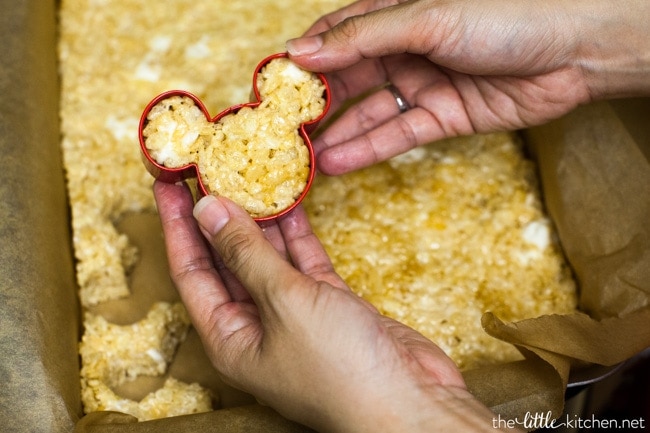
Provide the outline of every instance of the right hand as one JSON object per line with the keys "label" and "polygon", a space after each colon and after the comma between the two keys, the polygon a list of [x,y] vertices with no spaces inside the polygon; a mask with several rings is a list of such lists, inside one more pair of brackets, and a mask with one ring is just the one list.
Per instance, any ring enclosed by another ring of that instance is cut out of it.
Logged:
{"label": "right hand", "polygon": [[598,99],[650,92],[650,46],[647,35],[647,22],[650,18],[650,3],[646,0],[627,0],[623,2],[572,0],[551,0],[540,3],[505,0],[482,1],[464,0],[450,1],[430,0],[400,1],[362,0],[318,20],[303,37],[289,41],[287,47],[293,61],[305,69],[327,73],[332,89],[333,109],[347,100],[389,81],[402,92],[412,109],[400,114],[393,96],[387,91],[379,91],[352,107],[314,141],[320,169],[327,174],[340,174],[384,160],[422,144],[448,137],[515,129],[541,124],[563,115],[579,105]]}

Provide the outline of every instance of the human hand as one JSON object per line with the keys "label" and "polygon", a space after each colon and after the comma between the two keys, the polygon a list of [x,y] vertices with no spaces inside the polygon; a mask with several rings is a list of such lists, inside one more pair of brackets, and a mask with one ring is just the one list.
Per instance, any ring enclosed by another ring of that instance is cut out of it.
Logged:
{"label": "human hand", "polygon": [[447,137],[514,129],[541,124],[565,114],[579,105],[597,99],[650,93],[650,43],[647,36],[647,23],[650,18],[650,3],[645,0],[627,0],[623,2],[552,0],[544,3],[501,0],[487,2],[426,0],[404,1],[362,0],[322,18],[311,27],[304,37],[286,42],[292,61],[307,69],[326,72],[333,94],[334,107],[388,81],[400,90],[412,109],[400,114],[394,97],[387,91],[378,91],[352,107],[314,141],[319,169],[328,174],[339,174],[379,162],[419,145]]}
{"label": "human hand", "polygon": [[376,309],[354,294],[334,271],[328,257],[308,224],[305,213],[300,207],[262,230],[243,210],[227,199],[210,196],[202,199],[193,210],[192,196],[185,186],[155,182],[154,191],[165,236],[171,275],[209,357],[226,382],[255,396],[260,402],[271,406],[289,418],[322,431],[416,431],[453,425],[453,430],[492,429],[492,414],[467,392],[461,375],[452,361],[434,344],[415,331],[379,314]]}

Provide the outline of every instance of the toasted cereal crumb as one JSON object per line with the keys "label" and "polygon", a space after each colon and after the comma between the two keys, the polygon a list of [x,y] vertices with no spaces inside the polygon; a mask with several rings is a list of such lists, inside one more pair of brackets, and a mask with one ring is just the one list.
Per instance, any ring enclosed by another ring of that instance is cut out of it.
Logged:
{"label": "toasted cereal crumb", "polygon": [[519,143],[509,134],[495,134],[443,141],[419,148],[376,166],[338,177],[318,177],[304,204],[316,233],[324,244],[337,271],[356,292],[379,308],[381,312],[416,329],[435,342],[464,369],[516,359],[520,356],[513,346],[488,336],[481,327],[481,315],[489,310],[508,322],[547,314],[573,312],[577,305],[575,284],[554,237],[552,225],[543,212],[532,163],[522,156]]}
{"label": "toasted cereal crumb", "polygon": [[323,84],[315,74],[302,70],[286,58],[277,58],[268,63],[258,75],[258,84],[262,103],[256,108],[245,107],[234,113],[225,116],[215,123],[209,122],[190,97],[172,96],[155,105],[149,113],[143,133],[145,144],[152,157],[160,164],[176,169],[195,162],[207,191],[228,197],[243,207],[254,217],[264,217],[278,213],[292,205],[304,190],[309,174],[310,162],[308,149],[299,133],[299,125],[313,120],[322,114],[325,105]]}

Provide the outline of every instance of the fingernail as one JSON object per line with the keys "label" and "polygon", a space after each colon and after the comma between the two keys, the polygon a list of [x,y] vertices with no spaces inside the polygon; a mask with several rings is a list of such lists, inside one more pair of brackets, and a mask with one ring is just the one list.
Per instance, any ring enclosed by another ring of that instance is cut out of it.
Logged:
{"label": "fingernail", "polygon": [[323,40],[320,35],[316,35],[307,37],[292,39],[286,42],[286,48],[289,54],[294,56],[298,56],[312,54],[319,50],[323,44]]}
{"label": "fingernail", "polygon": [[211,195],[207,195],[199,200],[196,204],[193,210],[193,214],[202,228],[211,235],[217,234],[226,224],[230,220],[230,215],[228,211],[216,197]]}

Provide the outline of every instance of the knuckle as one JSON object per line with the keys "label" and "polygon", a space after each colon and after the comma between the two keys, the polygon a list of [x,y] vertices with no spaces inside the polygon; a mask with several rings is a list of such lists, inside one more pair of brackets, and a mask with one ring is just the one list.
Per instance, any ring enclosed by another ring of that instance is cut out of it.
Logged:
{"label": "knuckle", "polygon": [[222,230],[217,241],[217,249],[224,264],[230,271],[236,273],[242,268],[244,264],[250,261],[254,253],[254,240],[246,231],[238,227],[234,227],[229,230]]}
{"label": "knuckle", "polygon": [[[169,274],[171,278],[177,285],[182,284],[185,280],[190,278],[197,273],[208,270],[212,267],[212,262],[211,257],[204,255],[200,247],[190,246],[185,248],[181,248],[176,251],[174,257],[170,261],[170,265]],[[182,260],[178,260],[178,258],[182,258]]]}
{"label": "knuckle", "polygon": [[403,117],[398,116],[395,119],[398,128],[405,141],[410,147],[414,147],[419,144],[417,135],[410,123],[406,121]]}
{"label": "knuckle", "polygon": [[378,122],[377,115],[377,111],[370,107],[362,105],[358,105],[354,110],[353,114],[357,123],[363,132],[367,132],[375,128]]}
{"label": "knuckle", "polygon": [[342,42],[356,39],[360,32],[359,20],[357,16],[351,16],[346,18],[335,27],[338,30],[336,34]]}

